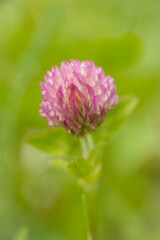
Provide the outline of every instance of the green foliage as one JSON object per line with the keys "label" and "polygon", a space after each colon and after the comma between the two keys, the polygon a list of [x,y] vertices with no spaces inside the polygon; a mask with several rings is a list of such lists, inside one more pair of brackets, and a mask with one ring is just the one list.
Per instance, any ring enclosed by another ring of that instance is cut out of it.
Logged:
{"label": "green foliage", "polygon": [[67,166],[67,170],[74,175],[81,178],[82,176],[83,178],[83,174],[80,170],[78,166],[76,161],[73,161],[69,162]]}
{"label": "green foliage", "polygon": [[80,149],[79,144],[77,139],[67,133],[66,133],[65,129],[59,128],[51,127],[47,129],[37,132],[26,137],[26,142],[39,149],[52,154],[56,156],[62,156],[66,157],[67,155],[69,156],[73,156],[79,153]]}
{"label": "green foliage", "polygon": [[49,161],[50,165],[61,168],[65,170],[79,178],[83,179],[88,182],[91,183],[99,176],[101,169],[101,164],[103,153],[104,142],[101,142],[96,145],[86,158],[84,158],[80,156],[75,157],[75,160],[73,161],[68,162],[63,159],[58,159],[56,158]]}
{"label": "green foliage", "polygon": [[[48,129],[42,130],[33,134],[29,135],[25,138],[26,142],[39,149],[52,154],[56,156],[64,156],[64,157],[68,156],[68,157],[77,155],[80,151],[79,143],[77,139],[69,134],[63,129],[61,128],[49,127]],[[136,107],[138,103],[138,98],[134,96],[130,95],[131,96],[125,96],[120,98],[120,102],[115,106],[113,110],[107,112],[105,120],[103,124],[99,128],[93,136],[97,140],[95,141],[103,140],[107,142],[111,139],[114,135],[125,122],[132,113]],[[99,143],[99,144],[96,149],[101,149],[102,146],[103,148],[103,143]],[[93,155],[96,159],[94,151]],[[97,152],[98,155],[101,152]]]}
{"label": "green foliage", "polygon": [[[37,148],[52,154],[55,156],[61,156],[72,161],[68,162],[61,158],[59,159],[56,158],[50,161],[51,165],[66,169],[71,173],[76,176],[84,179],[88,182],[92,183],[100,175],[101,169],[101,162],[103,158],[103,154],[105,145],[105,142],[108,142],[124,123],[134,110],[137,105],[138,101],[137,97],[133,96],[125,96],[120,98],[120,102],[116,105],[114,109],[108,112],[105,120],[103,124],[99,128],[95,134],[94,138],[96,138],[96,144],[94,148],[89,153],[86,159],[80,156],[76,156],[78,154],[79,148],[79,144],[76,138],[67,133],[64,129],[60,128],[51,127],[47,129],[28,136],[26,138],[26,142]],[[72,158],[76,155],[74,162]],[[99,141],[103,139],[105,141]]]}
{"label": "green foliage", "polygon": [[127,95],[129,96],[124,96],[120,97],[119,103],[114,107],[115,108],[108,112],[107,112],[105,120],[94,135],[94,138],[97,139],[102,139],[107,142],[109,142],[114,136],[117,132],[123,125],[135,109],[139,101],[137,97],[132,95]]}
{"label": "green foliage", "polygon": [[75,161],[69,162],[67,166],[67,170],[74,175],[78,177],[83,178],[85,177],[91,172],[92,168],[91,164],[88,160],[83,158],[83,157],[78,156],[78,157],[75,158]]}
{"label": "green foliage", "polygon": [[105,145],[105,143],[103,142],[98,142],[92,150],[88,155],[87,158],[84,158],[80,156],[75,157],[74,161],[72,161],[68,162],[63,159],[58,159],[56,158],[49,161],[49,163],[53,166],[61,168],[66,170],[77,177],[83,179],[89,183],[91,183],[96,180],[99,175],[100,175],[101,169],[101,164],[103,156],[103,149]]}
{"label": "green foliage", "polygon": [[92,168],[91,163],[87,160],[89,159],[83,159],[85,158],[79,156],[75,158],[77,159],[75,160],[79,169],[84,176],[88,175],[90,172]]}
{"label": "green foliage", "polygon": [[88,156],[88,160],[92,163],[93,166],[95,166],[102,160],[104,147],[105,147],[105,142],[103,141],[99,141],[101,142],[98,142]]}
{"label": "green foliage", "polygon": [[103,141],[99,141],[101,142],[98,142],[90,152],[87,157],[88,161],[91,163],[92,167],[92,168],[91,172],[87,175],[85,179],[88,183],[92,183],[99,177],[101,173],[102,163],[104,152],[105,142]]}

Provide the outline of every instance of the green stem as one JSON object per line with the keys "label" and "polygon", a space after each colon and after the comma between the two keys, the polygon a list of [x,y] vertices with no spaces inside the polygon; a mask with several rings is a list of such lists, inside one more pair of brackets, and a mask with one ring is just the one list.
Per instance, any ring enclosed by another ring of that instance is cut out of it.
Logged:
{"label": "green stem", "polygon": [[[88,216],[86,200],[85,191],[82,195],[82,203],[84,219],[84,222],[86,230],[86,240],[93,240],[90,230],[89,220]],[[93,149],[94,145],[92,138],[90,134],[87,134],[87,144],[85,138],[80,138],[80,141],[82,152],[83,157],[87,157],[88,153]]]}
{"label": "green stem", "polygon": [[89,149],[90,152],[94,147],[94,144],[91,134],[88,133],[87,136],[87,141]]}
{"label": "green stem", "polygon": [[82,205],[83,209],[84,221],[87,235],[86,238],[86,240],[93,240],[90,230],[89,222],[87,209],[86,198],[85,194],[82,194]]}
{"label": "green stem", "polygon": [[80,138],[80,141],[82,152],[83,157],[86,157],[88,155],[88,151],[86,142],[84,138]]}

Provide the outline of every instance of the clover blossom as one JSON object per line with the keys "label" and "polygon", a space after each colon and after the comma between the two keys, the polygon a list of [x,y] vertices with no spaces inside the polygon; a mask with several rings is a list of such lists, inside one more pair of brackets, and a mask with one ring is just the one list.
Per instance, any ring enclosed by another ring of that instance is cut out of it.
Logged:
{"label": "clover blossom", "polygon": [[118,101],[118,96],[116,92],[116,87],[114,84],[114,79],[110,76],[105,76],[103,69],[95,66],[94,62],[90,61],[83,61],[75,60],[71,59],[70,62],[62,61],[61,64],[60,69],[56,66],[52,67],[51,72],[47,70],[47,74],[44,76],[45,82],[40,82],[41,91],[43,99],[40,104],[40,109],[39,113],[47,120],[48,126],[59,126],[64,127],[70,133],[76,136],[83,136],[86,132],[90,132],[96,129],[100,124],[103,120],[107,111],[113,108],[113,107]]}

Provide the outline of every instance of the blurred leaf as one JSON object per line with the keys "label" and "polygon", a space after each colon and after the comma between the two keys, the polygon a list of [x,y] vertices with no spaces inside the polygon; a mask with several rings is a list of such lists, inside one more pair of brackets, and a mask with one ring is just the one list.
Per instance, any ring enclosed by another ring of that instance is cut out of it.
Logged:
{"label": "blurred leaf", "polygon": [[67,165],[67,162],[65,160],[61,159],[53,159],[49,161],[50,164],[54,166],[60,167],[61,168],[66,169]]}
{"label": "blurred leaf", "polygon": [[91,163],[87,160],[89,159],[83,159],[85,158],[79,156],[77,157],[76,158],[76,162],[81,172],[84,176],[88,175],[92,168]]}
{"label": "blurred leaf", "polygon": [[18,232],[13,239],[14,240],[28,240],[28,230],[24,227],[22,227]]}
{"label": "blurred leaf", "polygon": [[78,177],[82,177],[81,171],[80,170],[76,162],[74,161],[70,162],[69,162],[67,166],[67,170],[72,174]]}
{"label": "blurred leaf", "polygon": [[101,161],[100,163],[96,165],[93,169],[93,170],[90,174],[86,176],[85,181],[91,184],[92,183],[98,179],[101,173],[102,166]]}
{"label": "blurred leaf", "polygon": [[88,161],[92,166],[91,170],[88,173],[85,178],[85,181],[89,182],[87,183],[92,183],[100,176],[101,172],[102,161],[104,152],[105,142],[103,141],[98,142],[96,145],[95,145],[93,149],[89,154],[87,158]]}
{"label": "blurred leaf", "polygon": [[67,166],[67,170],[74,175],[78,177],[83,178],[89,174],[91,172],[92,168],[91,164],[90,163],[87,159],[85,159],[82,157],[79,156],[75,158],[75,161],[69,162]]}
{"label": "blurred leaf", "polygon": [[103,149],[105,145],[105,142],[103,141],[99,142],[98,142],[90,153],[87,158],[89,162],[90,161],[93,165],[94,166],[96,166],[98,162],[99,163],[102,159],[103,155]]}
{"label": "blurred leaf", "polygon": [[79,144],[78,139],[68,134],[65,130],[65,129],[53,127],[54,128],[50,127],[50,128],[38,132],[34,134],[32,134],[26,137],[26,142],[39,149],[57,156],[64,156],[68,155],[69,156],[73,156],[77,155],[80,151],[80,147]]}
{"label": "blurred leaf", "polygon": [[105,120],[102,125],[99,128],[95,134],[93,134],[93,137],[96,139],[102,139],[108,142],[115,134],[125,122],[135,109],[139,101],[137,97],[133,95],[128,95],[126,96],[120,97],[120,101],[119,102],[111,111],[107,112]]}
{"label": "blurred leaf", "polygon": [[93,150],[90,153],[87,158],[88,159],[84,159],[84,158],[79,156],[75,158],[75,161],[69,162],[67,166],[67,170],[74,175],[80,178],[82,178],[89,183],[91,183],[96,180],[99,176],[101,172],[101,162],[103,155],[103,149],[105,145],[105,142],[103,141],[98,143],[97,143]]}

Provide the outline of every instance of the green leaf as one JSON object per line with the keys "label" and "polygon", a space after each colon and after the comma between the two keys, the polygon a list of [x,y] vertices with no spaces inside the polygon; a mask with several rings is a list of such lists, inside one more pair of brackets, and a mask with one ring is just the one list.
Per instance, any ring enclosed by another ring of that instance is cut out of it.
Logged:
{"label": "green leaf", "polygon": [[104,151],[103,151],[105,146],[105,142],[103,141],[98,142],[96,145],[95,145],[93,149],[89,154],[87,158],[87,161],[90,165],[91,166],[89,171],[87,173],[84,179],[85,181],[89,183],[93,183],[100,175],[101,174],[102,160]]}
{"label": "green leaf", "polygon": [[[90,183],[97,179],[100,174],[101,170],[101,162],[103,154],[103,149],[105,145],[105,143],[106,142],[102,141],[98,143],[97,143],[93,150],[90,153],[86,159],[80,156],[77,156],[74,161],[69,162],[67,165],[67,170],[72,174],[80,178],[81,178]],[[63,161],[62,163],[62,167],[66,166],[66,162]],[[55,160],[52,160],[52,162],[53,164]],[[57,161],[59,161],[58,159]]]}
{"label": "green leaf", "polygon": [[92,170],[92,166],[90,162],[86,159],[85,159],[82,157],[79,156],[75,158],[75,161],[69,162],[67,166],[67,170],[74,175],[78,177],[83,178],[88,175],[91,171]]}
{"label": "green leaf", "polygon": [[83,176],[85,176],[89,174],[92,169],[92,165],[91,164],[88,160],[83,158],[83,157],[78,156],[77,158],[76,156],[76,162],[79,169]]}
{"label": "green leaf", "polygon": [[40,131],[33,134],[29,135],[25,138],[26,142],[37,148],[41,150],[52,154],[56,156],[67,156],[65,155],[73,156],[77,155],[80,151],[80,147],[79,144],[78,139],[71,135],[66,132],[63,128],[50,127],[48,128]]}
{"label": "green leaf", "polygon": [[67,161],[66,161],[62,159],[53,159],[49,161],[50,164],[57,167],[65,169],[67,168]]}
{"label": "green leaf", "polygon": [[90,153],[87,158],[89,162],[90,162],[94,165],[92,166],[96,166],[97,164],[97,163],[101,162],[103,154],[103,150],[105,146],[105,142],[103,141],[99,141],[101,142],[98,142]]}
{"label": "green leaf", "polygon": [[20,228],[20,229],[13,239],[14,240],[27,240],[28,238],[28,230],[24,227]]}
{"label": "green leaf", "polygon": [[82,177],[82,174],[76,162],[74,161],[70,161],[72,162],[69,162],[67,166],[67,170],[72,174],[78,177]]}
{"label": "green leaf", "polygon": [[87,176],[86,175],[85,181],[91,184],[92,183],[96,181],[99,177],[101,175],[102,163],[100,163],[96,165],[94,169],[93,167],[93,171]]}
{"label": "green leaf", "polygon": [[108,142],[110,140],[126,121],[135,109],[139,101],[137,97],[133,95],[129,95],[121,97],[120,96],[120,100],[118,104],[113,109],[108,112],[107,112],[105,120],[103,123],[95,133],[93,136],[96,139],[102,139]]}

